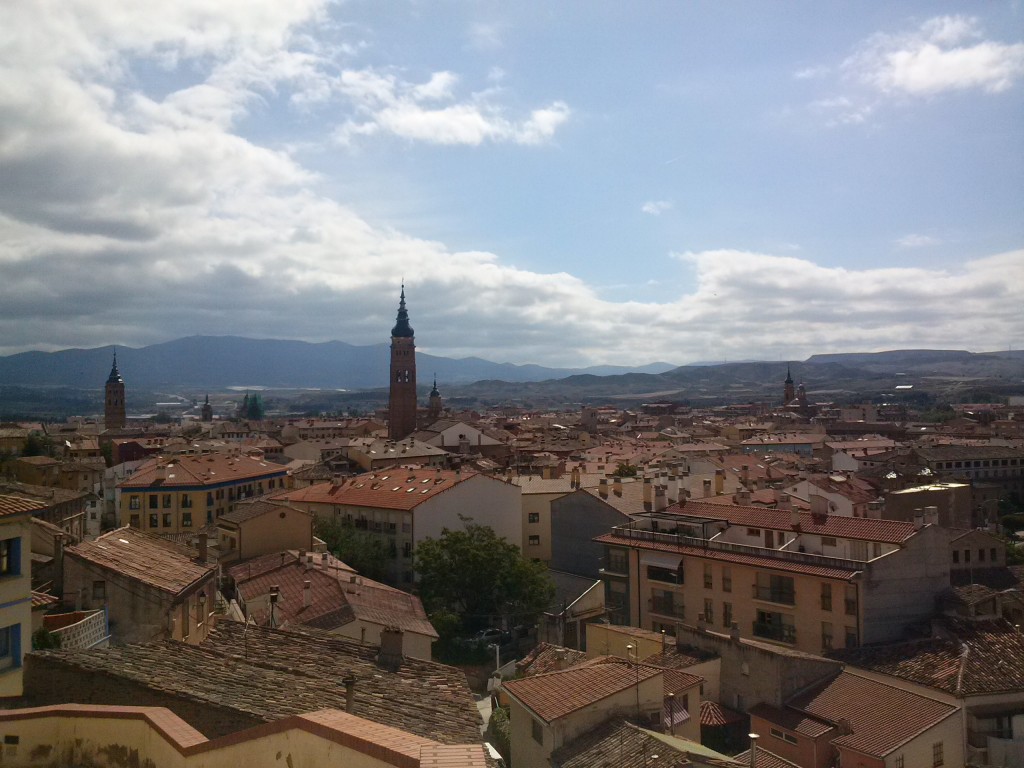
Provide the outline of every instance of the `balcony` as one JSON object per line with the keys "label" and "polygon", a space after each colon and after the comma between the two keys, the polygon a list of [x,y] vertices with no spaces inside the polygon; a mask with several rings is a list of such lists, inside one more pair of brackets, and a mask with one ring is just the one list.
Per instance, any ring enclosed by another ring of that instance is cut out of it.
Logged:
{"label": "balcony", "polygon": [[649,601],[649,608],[651,612],[660,615],[681,619],[685,619],[685,610],[683,605],[666,598],[651,598]]}
{"label": "balcony", "polygon": [[795,590],[775,589],[765,586],[753,585],[753,595],[754,599],[785,605],[795,606]]}
{"label": "balcony", "polygon": [[760,622],[753,622],[753,636],[789,644],[796,644],[796,626],[775,624]]}

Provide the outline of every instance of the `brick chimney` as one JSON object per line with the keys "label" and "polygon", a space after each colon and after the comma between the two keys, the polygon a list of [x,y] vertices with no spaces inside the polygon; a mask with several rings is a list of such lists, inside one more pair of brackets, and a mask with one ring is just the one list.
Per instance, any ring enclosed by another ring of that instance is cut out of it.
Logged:
{"label": "brick chimney", "polygon": [[208,553],[208,534],[204,532],[198,533],[197,542],[197,549],[198,551],[197,558],[198,563],[203,564],[207,563]]}
{"label": "brick chimney", "polygon": [[736,501],[738,505],[743,506],[749,506],[751,501],[751,495],[750,491],[744,488],[745,489],[737,491],[736,496]]}
{"label": "brick chimney", "polygon": [[622,497],[622,478],[616,475],[613,479],[613,493],[617,496]]}
{"label": "brick chimney", "polygon": [[604,499],[608,499],[608,482],[607,478],[600,478],[599,483],[599,487],[598,489],[600,498]]}
{"label": "brick chimney", "polygon": [[378,666],[393,672],[398,670],[404,660],[403,647],[403,632],[400,628],[391,626],[383,628],[380,635],[380,649],[377,659]]}

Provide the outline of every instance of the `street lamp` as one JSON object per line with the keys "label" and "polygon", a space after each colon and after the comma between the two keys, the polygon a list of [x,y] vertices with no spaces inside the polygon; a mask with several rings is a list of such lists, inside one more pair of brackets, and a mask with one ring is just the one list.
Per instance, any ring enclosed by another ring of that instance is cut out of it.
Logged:
{"label": "street lamp", "polygon": [[639,653],[637,652],[634,659],[634,647],[631,643],[626,645],[627,653],[627,660],[631,659],[634,666],[635,674],[636,706],[636,716],[638,725],[640,721],[640,703],[639,680]]}

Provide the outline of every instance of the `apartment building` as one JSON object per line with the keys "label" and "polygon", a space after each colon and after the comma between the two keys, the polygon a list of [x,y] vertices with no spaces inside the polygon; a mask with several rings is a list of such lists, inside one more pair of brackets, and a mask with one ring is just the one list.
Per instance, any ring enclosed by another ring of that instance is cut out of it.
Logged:
{"label": "apartment building", "polygon": [[20,696],[23,691],[23,654],[31,649],[33,595],[31,587],[31,519],[41,506],[37,501],[0,494],[0,697]]}
{"label": "apartment building", "polygon": [[245,456],[211,453],[193,456],[155,457],[140,465],[133,474],[118,484],[116,506],[119,512],[120,525],[162,534],[187,532],[212,523],[222,515],[233,510],[237,502],[287,488],[287,471],[285,467]]}
{"label": "apartment building", "polygon": [[931,521],[910,523],[731,505],[690,502],[642,515],[594,539],[604,548],[605,601],[611,621],[674,634],[677,625],[686,622],[737,630],[742,637],[765,640],[813,653],[897,639],[906,625],[932,616],[940,593],[949,586],[949,534]]}

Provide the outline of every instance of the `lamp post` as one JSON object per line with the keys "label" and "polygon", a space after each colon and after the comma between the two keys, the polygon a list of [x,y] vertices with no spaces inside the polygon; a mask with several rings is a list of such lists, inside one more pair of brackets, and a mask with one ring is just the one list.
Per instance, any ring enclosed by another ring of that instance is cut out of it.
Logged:
{"label": "lamp post", "polygon": [[631,643],[626,645],[627,653],[627,659],[632,661],[635,672],[636,709],[636,718],[639,725],[640,720],[640,703],[639,680],[639,656],[638,649],[634,658],[634,647]]}

